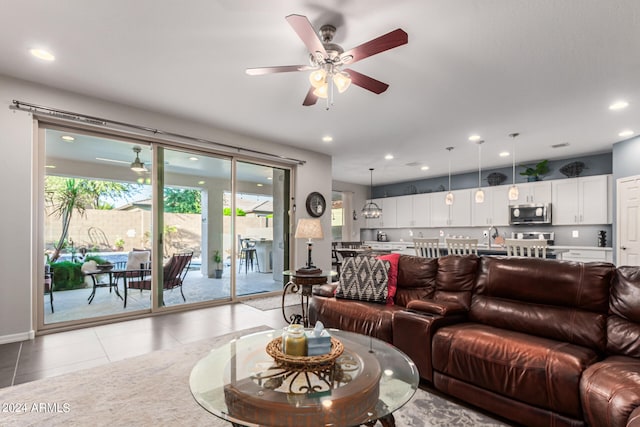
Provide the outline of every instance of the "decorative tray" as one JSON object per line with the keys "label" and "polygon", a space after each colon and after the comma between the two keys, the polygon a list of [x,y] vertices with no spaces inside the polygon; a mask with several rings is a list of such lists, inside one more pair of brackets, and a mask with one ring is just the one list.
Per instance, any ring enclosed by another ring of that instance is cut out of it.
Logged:
{"label": "decorative tray", "polygon": [[293,356],[285,354],[282,350],[282,337],[278,337],[269,342],[266,347],[266,352],[278,363],[289,367],[302,368],[333,364],[338,357],[344,352],[344,346],[340,341],[333,337],[331,337],[331,349],[329,353],[313,356]]}

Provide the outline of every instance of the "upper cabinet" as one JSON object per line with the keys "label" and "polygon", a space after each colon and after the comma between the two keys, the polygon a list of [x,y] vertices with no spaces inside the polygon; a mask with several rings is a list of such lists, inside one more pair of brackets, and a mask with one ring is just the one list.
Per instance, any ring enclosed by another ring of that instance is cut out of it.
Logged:
{"label": "upper cabinet", "polygon": [[552,193],[553,197],[552,208],[552,224],[557,225],[572,225],[576,224],[589,225],[611,224],[611,175],[605,175],[595,176],[572,178],[552,181]]}
{"label": "upper cabinet", "polygon": [[445,200],[446,192],[431,193],[431,210],[430,227],[444,227],[449,226],[462,227],[471,225],[471,190],[466,189],[462,190],[451,191],[454,195],[454,201],[453,205],[446,205]]}
{"label": "upper cabinet", "polygon": [[504,226],[509,225],[508,192],[510,186],[499,186],[483,188],[485,195],[484,203],[475,203],[475,190],[472,191],[471,199],[472,213],[472,226]]}
{"label": "upper cabinet", "polygon": [[517,184],[519,192],[519,196],[517,200],[509,201],[509,205],[530,204],[544,204],[552,202],[552,181],[537,181],[535,182],[530,182],[519,184]]}

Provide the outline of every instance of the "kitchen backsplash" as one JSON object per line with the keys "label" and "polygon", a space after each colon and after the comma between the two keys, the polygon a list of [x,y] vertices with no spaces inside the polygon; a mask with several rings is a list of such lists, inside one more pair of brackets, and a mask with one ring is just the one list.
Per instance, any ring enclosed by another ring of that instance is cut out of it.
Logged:
{"label": "kitchen backsplash", "polygon": [[[590,225],[588,226],[511,226],[497,227],[500,235],[507,238],[511,238],[511,233],[539,231],[544,232],[551,231],[555,233],[555,246],[598,246],[598,233],[603,229],[606,233],[606,247],[611,247],[612,225]],[[482,232],[488,231],[488,227],[471,227],[449,228],[443,228],[383,229],[387,236],[388,241],[400,241],[411,242],[413,238],[423,237],[428,238],[440,237],[440,230],[444,236],[460,236],[472,238],[478,238],[480,242],[486,242]],[[361,234],[361,240],[376,240],[377,229],[362,229]],[[573,236],[577,231],[577,237]]]}

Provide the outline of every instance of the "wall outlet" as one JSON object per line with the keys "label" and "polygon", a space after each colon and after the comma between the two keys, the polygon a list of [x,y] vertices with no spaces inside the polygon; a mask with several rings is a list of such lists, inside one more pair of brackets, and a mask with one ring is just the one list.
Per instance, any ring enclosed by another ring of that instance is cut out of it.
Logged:
{"label": "wall outlet", "polygon": [[488,236],[488,231],[484,230],[483,233],[483,238],[487,238]]}
{"label": "wall outlet", "polygon": [[573,230],[572,233],[572,237],[575,238],[579,238],[579,231],[577,230]]}
{"label": "wall outlet", "polygon": [[444,232],[443,230],[439,230],[439,235],[440,237],[444,237]]}

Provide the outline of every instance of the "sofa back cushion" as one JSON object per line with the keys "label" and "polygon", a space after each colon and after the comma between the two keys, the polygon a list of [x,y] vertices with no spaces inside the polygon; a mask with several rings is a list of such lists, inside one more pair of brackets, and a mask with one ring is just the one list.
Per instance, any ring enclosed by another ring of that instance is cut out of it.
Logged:
{"label": "sofa back cushion", "polygon": [[610,300],[610,315],[607,322],[607,352],[611,354],[623,355],[640,358],[640,267],[634,266],[622,266],[617,269],[613,281]]}
{"label": "sofa back cushion", "polygon": [[438,258],[427,258],[408,255],[401,255],[398,262],[398,274],[395,304],[405,307],[409,301],[416,299],[431,298],[435,293],[438,270]]}
{"label": "sofa back cushion", "polygon": [[440,302],[457,302],[467,309],[470,309],[472,291],[476,282],[478,272],[479,258],[475,255],[459,256],[451,255],[439,258],[438,265],[438,272],[436,286],[436,291],[433,296],[434,300]]}
{"label": "sofa back cushion", "polygon": [[580,345],[604,352],[606,345],[606,323],[609,301],[610,286],[615,270],[613,265],[608,263],[584,263],[533,258],[483,257],[480,262],[480,268],[472,299],[470,319],[484,324]]}

